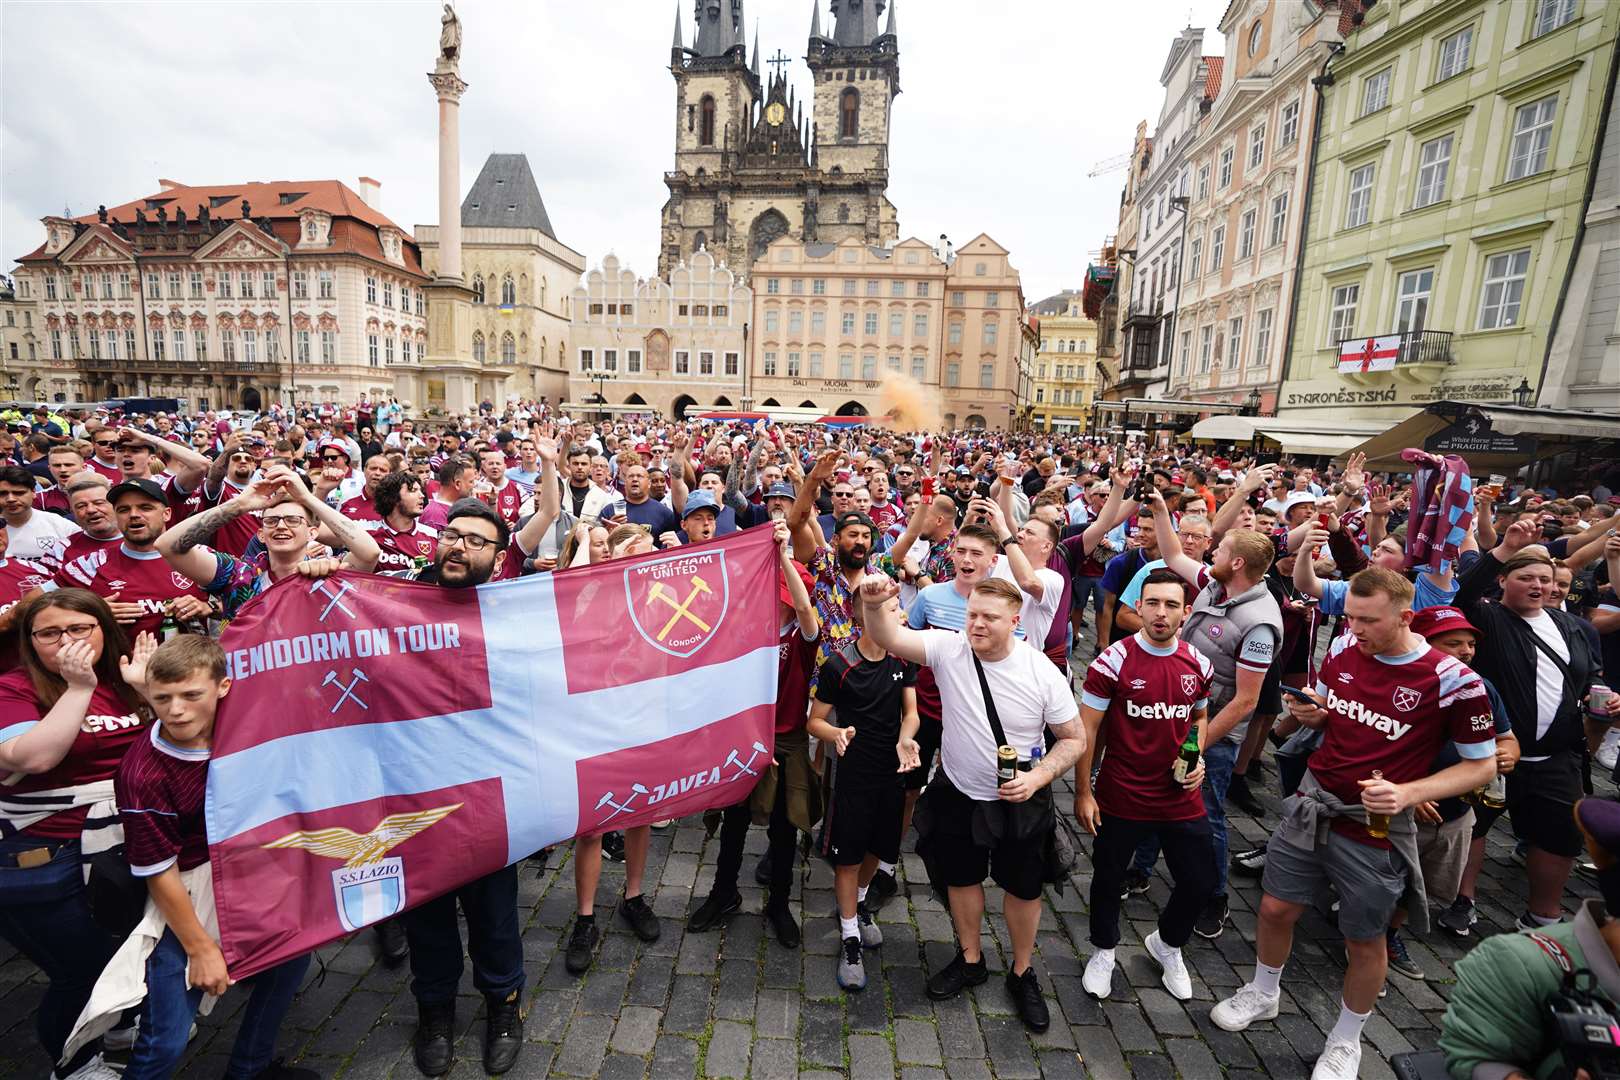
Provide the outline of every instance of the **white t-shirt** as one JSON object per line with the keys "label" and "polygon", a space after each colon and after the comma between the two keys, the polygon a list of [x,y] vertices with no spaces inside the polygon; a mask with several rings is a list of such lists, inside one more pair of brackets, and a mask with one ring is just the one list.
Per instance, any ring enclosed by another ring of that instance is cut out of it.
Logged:
{"label": "white t-shirt", "polygon": [[[941,764],[952,784],[968,797],[983,802],[997,799],[997,744],[990,727],[967,635],[948,630],[921,630],[925,643],[926,660],[938,685],[942,704]],[[1045,727],[1067,723],[1078,717],[1079,709],[1066,678],[1039,649],[1015,638],[1008,656],[999,661],[982,663],[1005,735],[1022,760],[1036,745],[1043,745]]]}
{"label": "white t-shirt", "polygon": [[54,566],[58,564],[69,540],[83,530],[77,524],[56,514],[33,510],[28,521],[22,526],[7,525],[9,557],[33,560],[44,560]]}
{"label": "white t-shirt", "polygon": [[[1043,594],[1039,600],[1021,590],[1022,602],[1019,627],[1023,630],[1025,640],[1039,644],[1045,642],[1051,625],[1058,613],[1058,606],[1062,600],[1063,580],[1057,572],[1041,566],[1034,571],[1043,584]],[[999,556],[988,577],[1003,579],[1016,586],[1017,582],[1006,556]]]}
{"label": "white t-shirt", "polygon": [[[1559,667],[1539,648],[1533,645],[1536,661],[1536,698],[1537,704],[1536,727],[1538,740],[1545,736],[1555,718],[1565,696],[1565,680]],[[1545,611],[1541,611],[1533,618],[1524,618],[1526,622],[1542,641],[1567,664],[1570,660],[1569,650],[1555,622]],[[1525,758],[1532,761],[1545,760],[1545,758]]]}

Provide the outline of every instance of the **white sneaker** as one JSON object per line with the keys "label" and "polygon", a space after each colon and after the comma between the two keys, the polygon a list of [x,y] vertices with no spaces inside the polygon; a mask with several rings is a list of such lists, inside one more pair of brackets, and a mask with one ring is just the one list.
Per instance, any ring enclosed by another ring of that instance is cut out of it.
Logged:
{"label": "white sneaker", "polygon": [[1180,1001],[1190,1000],[1192,996],[1192,982],[1180,949],[1165,945],[1156,929],[1144,941],[1147,953],[1161,968],[1161,981],[1169,993]]}
{"label": "white sneaker", "polygon": [[1106,999],[1111,991],[1112,976],[1116,966],[1116,958],[1114,949],[1098,949],[1088,961],[1082,980],[1083,988],[1097,999]]}
{"label": "white sneaker", "polygon": [[1252,982],[1246,984],[1230,997],[1216,1004],[1212,1009],[1210,1015],[1212,1021],[1223,1030],[1238,1032],[1246,1030],[1252,1023],[1276,1018],[1279,1011],[1280,994],[1266,995]]}
{"label": "white sneaker", "polygon": [[1313,1070],[1311,1080],[1357,1080],[1361,1051],[1359,1039],[1353,1042],[1335,1040],[1330,1036]]}
{"label": "white sneaker", "polygon": [[1605,770],[1609,772],[1613,770],[1620,755],[1620,728],[1611,728],[1605,734],[1594,756],[1595,761]]}
{"label": "white sneaker", "polygon": [[122,1073],[107,1063],[101,1055],[97,1054],[83,1065],[68,1076],[65,1080],[122,1080]]}

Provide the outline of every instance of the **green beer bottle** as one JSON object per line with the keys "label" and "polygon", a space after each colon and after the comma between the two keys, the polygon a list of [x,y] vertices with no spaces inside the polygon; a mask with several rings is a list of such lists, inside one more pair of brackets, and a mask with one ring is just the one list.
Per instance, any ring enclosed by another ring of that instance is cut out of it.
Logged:
{"label": "green beer bottle", "polygon": [[1200,757],[1198,726],[1196,722],[1190,726],[1189,732],[1180,749],[1172,770],[1175,781],[1179,784],[1184,783],[1189,775],[1196,771]]}

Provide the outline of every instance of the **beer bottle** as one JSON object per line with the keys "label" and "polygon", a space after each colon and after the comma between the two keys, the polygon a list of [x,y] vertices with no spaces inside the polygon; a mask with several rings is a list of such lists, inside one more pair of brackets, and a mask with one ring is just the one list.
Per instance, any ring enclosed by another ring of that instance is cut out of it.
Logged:
{"label": "beer bottle", "polygon": [[181,627],[174,615],[172,601],[165,606],[157,637],[160,644],[169,640],[181,633]]}
{"label": "beer bottle", "polygon": [[[1390,819],[1388,814],[1376,813],[1369,810],[1367,814],[1367,829],[1370,836],[1377,839],[1387,839]],[[1383,779],[1381,770],[1374,770],[1370,779],[1377,780]]]}
{"label": "beer bottle", "polygon": [[1190,726],[1188,735],[1181,746],[1172,768],[1173,776],[1177,784],[1185,783],[1187,777],[1196,771],[1200,757],[1200,750],[1198,736],[1198,726],[1196,722]]}

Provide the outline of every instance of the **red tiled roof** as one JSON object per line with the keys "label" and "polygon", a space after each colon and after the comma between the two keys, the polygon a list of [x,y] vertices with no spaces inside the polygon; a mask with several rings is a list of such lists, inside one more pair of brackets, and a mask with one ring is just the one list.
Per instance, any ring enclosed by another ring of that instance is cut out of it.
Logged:
{"label": "red tiled roof", "polygon": [[[176,185],[136,200],[107,209],[108,221],[135,226],[137,208],[145,213],[149,224],[154,223],[157,206],[165,207],[172,222],[174,210],[184,210],[189,222],[195,221],[199,204],[208,204],[211,219],[229,222],[242,220],[242,200],[247,199],[252,219],[268,218],[278,239],[295,249],[300,237],[299,215],[304,209],[316,208],[332,215],[331,247],[319,249],[322,253],[353,254],[387,264],[376,230],[386,225],[399,230],[406,237],[403,248],[405,270],[425,276],[412,234],[364,203],[358,194],[336,179],[295,182],[281,181],[202,186]],[[17,262],[37,261],[45,257],[43,244]],[[98,222],[98,212],[73,219],[94,227]]]}
{"label": "red tiled roof", "polygon": [[1224,56],[1205,56],[1206,72],[1205,87],[1203,97],[1207,100],[1214,100],[1218,95],[1221,86],[1224,64]]}

